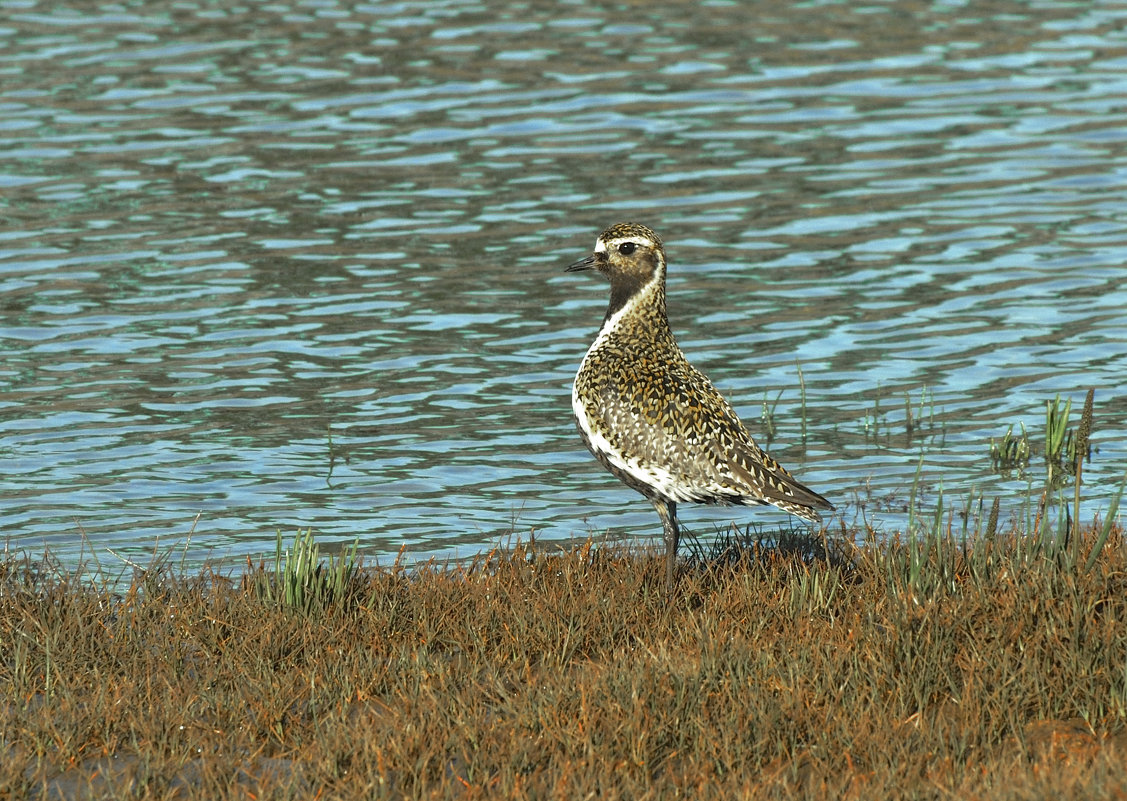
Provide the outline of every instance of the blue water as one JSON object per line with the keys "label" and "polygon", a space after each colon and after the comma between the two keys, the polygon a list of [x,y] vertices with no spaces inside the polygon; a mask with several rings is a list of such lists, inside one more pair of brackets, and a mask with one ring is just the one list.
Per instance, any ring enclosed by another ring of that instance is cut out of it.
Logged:
{"label": "blue water", "polygon": [[[1084,516],[1104,511],[1127,466],[1127,288],[1127,104],[1127,9],[1114,3],[730,4],[271,3],[231,11],[186,1],[64,6],[0,1],[0,530],[10,549],[52,550],[62,561],[140,559],[154,548],[176,547],[190,564],[271,552],[276,536],[311,526],[326,549],[356,539],[369,559],[469,556],[514,536],[549,541],[656,537],[660,527],[649,505],[601,470],[582,447],[570,421],[570,380],[603,315],[607,288],[593,278],[562,273],[610,222],[635,218],[663,234],[670,259],[670,317],[684,349],[731,399],[764,445],[762,406],[776,404],[771,453],[836,505],[844,522],[902,529],[912,492],[923,509],[1002,496],[1005,515],[1019,515],[1045,473],[1036,455],[1025,473],[992,470],[989,441],[1024,423],[1038,446],[1047,400],[1097,389],[1093,462],[1085,469]],[[685,508],[682,521],[703,540],[730,523],[784,523],[773,511]],[[917,426],[906,432],[906,400]]]}

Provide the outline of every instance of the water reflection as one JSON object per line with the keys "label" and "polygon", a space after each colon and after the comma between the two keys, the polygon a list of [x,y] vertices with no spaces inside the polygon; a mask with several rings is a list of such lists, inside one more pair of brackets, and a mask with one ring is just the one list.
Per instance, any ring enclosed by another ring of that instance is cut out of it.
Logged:
{"label": "water reflection", "polygon": [[[76,557],[82,541],[130,553],[193,533],[191,558],[263,552],[279,529],[313,526],[326,542],[361,539],[365,552],[387,558],[405,544],[415,555],[472,553],[511,529],[555,540],[596,533],[655,535],[649,507],[602,473],[585,454],[570,424],[569,381],[603,312],[605,288],[560,272],[610,221],[636,217],[663,233],[671,256],[670,312],[684,348],[752,421],[778,396],[776,454],[845,510],[895,527],[921,458],[924,496],[1000,493],[1015,510],[1026,481],[991,474],[987,442],[1018,420],[1037,431],[1046,398],[1097,386],[1097,432],[1088,514],[1103,506],[1124,465],[1122,266],[1125,259],[1122,10],[1110,5],[788,4],[559,5],[282,3],[239,10],[166,2],[70,9],[27,1],[6,4],[0,81],[0,453],[4,454],[3,531],[11,543]],[[694,531],[771,515],[701,508],[684,516]],[[806,387],[807,442],[801,445],[799,367]],[[907,436],[905,403],[927,422]]]}

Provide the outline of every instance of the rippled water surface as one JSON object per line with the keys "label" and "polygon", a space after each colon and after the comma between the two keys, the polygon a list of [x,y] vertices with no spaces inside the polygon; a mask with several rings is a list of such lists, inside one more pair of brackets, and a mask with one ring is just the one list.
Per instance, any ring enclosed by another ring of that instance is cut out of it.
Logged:
{"label": "rippled water surface", "polygon": [[[1105,507],[1127,463],[1127,281],[1127,7],[1096,2],[650,3],[336,2],[62,4],[0,0],[0,525],[10,545],[77,559],[81,548],[129,554],[191,539],[188,560],[263,553],[277,535],[311,526],[326,546],[359,538],[363,553],[463,556],[497,543],[507,531],[554,541],[599,534],[648,537],[661,530],[650,505],[602,471],[583,449],[570,420],[570,380],[605,311],[606,285],[562,268],[588,252],[602,227],[625,218],[647,223],[664,235],[670,259],[670,316],[684,350],[729,396],[756,433],[764,401],[776,402],[772,453],[853,520],[898,528],[920,461],[921,496],[955,505],[980,492],[1017,511],[1029,480],[991,471],[989,439],[1022,422],[1039,437],[1047,399],[1096,387],[1096,454],[1086,473],[1088,516]],[[684,509],[683,522],[703,537],[731,522],[783,522],[767,510]],[[805,387],[806,443],[802,443],[800,370]],[[906,432],[905,396],[921,420]]]}

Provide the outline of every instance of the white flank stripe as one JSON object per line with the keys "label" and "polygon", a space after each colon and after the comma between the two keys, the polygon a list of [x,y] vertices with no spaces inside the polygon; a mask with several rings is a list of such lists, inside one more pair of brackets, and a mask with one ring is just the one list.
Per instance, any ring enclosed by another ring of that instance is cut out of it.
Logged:
{"label": "white flank stripe", "polygon": [[[573,411],[580,427],[587,435],[591,448],[617,468],[629,474],[645,484],[652,486],[663,496],[674,501],[686,500],[690,497],[667,469],[651,464],[643,466],[636,458],[627,460],[622,458],[619,452],[592,423],[578,393],[577,383],[573,383],[572,400]],[[648,294],[653,293],[661,283],[663,277],[660,271],[619,310],[606,321],[584,357],[579,369],[580,374],[591,355],[618,325],[622,318]]]}

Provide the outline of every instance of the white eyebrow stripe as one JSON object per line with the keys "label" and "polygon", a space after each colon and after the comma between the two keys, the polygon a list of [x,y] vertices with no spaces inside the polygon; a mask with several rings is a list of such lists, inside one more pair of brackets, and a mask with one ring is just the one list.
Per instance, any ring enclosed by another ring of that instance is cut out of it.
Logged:
{"label": "white eyebrow stripe", "polygon": [[606,248],[605,244],[602,239],[598,239],[594,248],[594,252],[597,253],[606,252]]}
{"label": "white eyebrow stripe", "polygon": [[[656,248],[656,243],[647,237],[640,235],[634,235],[630,236],[624,236],[611,240],[611,244],[616,246],[623,243],[629,242],[643,247]],[[597,246],[596,250],[600,249]]]}

